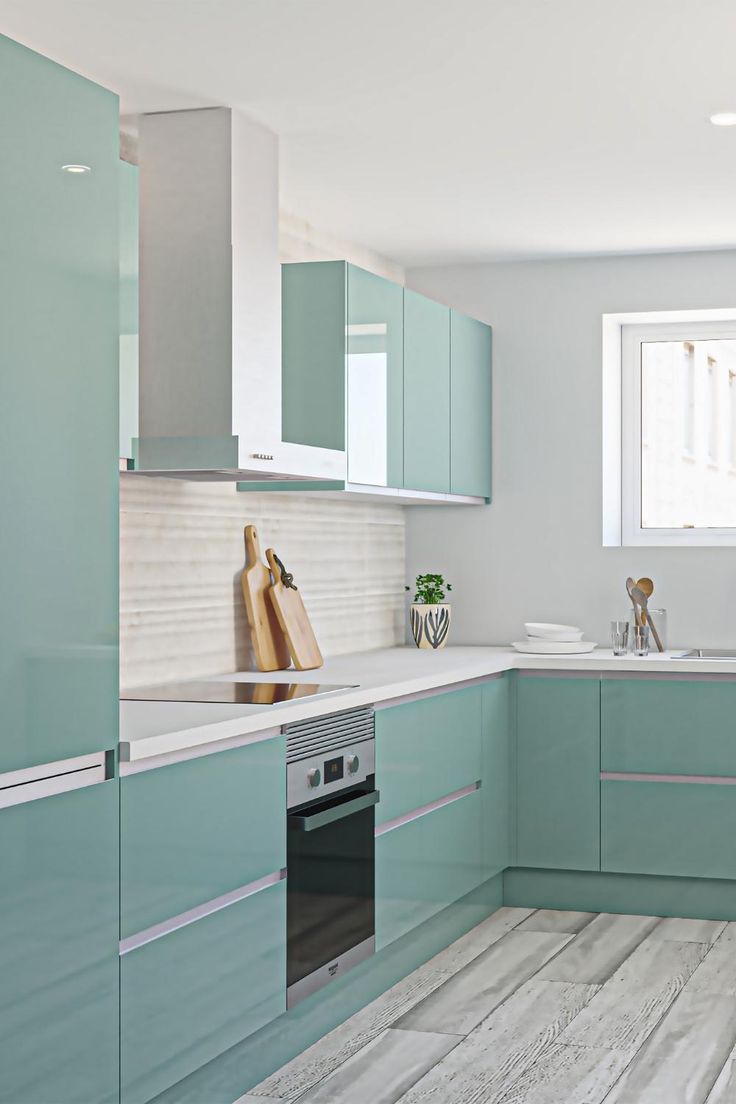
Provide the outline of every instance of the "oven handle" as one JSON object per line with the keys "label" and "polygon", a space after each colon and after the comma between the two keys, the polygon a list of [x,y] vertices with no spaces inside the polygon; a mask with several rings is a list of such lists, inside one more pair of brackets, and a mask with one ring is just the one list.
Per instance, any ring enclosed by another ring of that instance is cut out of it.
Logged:
{"label": "oven handle", "polygon": [[349,802],[334,806],[311,815],[288,814],[288,822],[299,830],[307,832],[318,829],[357,813],[379,803],[380,799],[380,792],[376,790],[360,796]]}

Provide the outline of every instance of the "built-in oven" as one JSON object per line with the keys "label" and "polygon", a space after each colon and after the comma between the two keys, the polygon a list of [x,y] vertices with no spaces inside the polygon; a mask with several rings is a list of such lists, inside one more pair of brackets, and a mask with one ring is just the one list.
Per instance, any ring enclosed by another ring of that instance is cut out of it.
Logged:
{"label": "built-in oven", "polygon": [[374,717],[372,708],[363,708],[286,726],[287,748],[287,1007],[294,1005],[375,952],[375,889],[374,866],[375,808],[380,796],[375,787]]}

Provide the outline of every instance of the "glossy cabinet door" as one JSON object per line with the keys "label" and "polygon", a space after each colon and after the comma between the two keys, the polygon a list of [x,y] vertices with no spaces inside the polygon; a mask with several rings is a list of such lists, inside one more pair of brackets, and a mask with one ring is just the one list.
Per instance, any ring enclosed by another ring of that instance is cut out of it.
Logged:
{"label": "glossy cabinet door", "polygon": [[408,489],[449,493],[450,487],[450,309],[408,289],[404,293],[404,487]]}
{"label": "glossy cabinet door", "polygon": [[736,878],[736,786],[729,784],[619,780],[603,781],[601,785],[601,870],[617,872],[729,879]]}
{"label": "glossy cabinet door", "polygon": [[584,870],[600,870],[600,681],[596,678],[538,677],[521,674],[517,682],[517,866]]}
{"label": "glossy cabinet door", "polygon": [[[3,166],[0,176],[0,329],[2,348],[0,379],[0,439],[2,443],[0,582],[0,773],[115,747],[117,741],[118,539],[118,226],[119,126],[117,96],[5,37],[0,37],[0,126]],[[70,163],[86,165],[91,171],[72,174],[61,169]]]}
{"label": "glossy cabinet door", "polygon": [[120,441],[119,450],[121,458],[133,458],[133,442],[139,435],[139,281],[138,271],[139,235],[139,167],[120,160],[119,226],[120,230],[120,296],[119,309],[120,331],[119,369],[120,383]]}
{"label": "glossy cabinet door", "polygon": [[120,956],[121,1008],[121,1104],[143,1104],[286,1011],[286,901],[284,880]]}
{"label": "glossy cabinet door", "polygon": [[121,779],[121,935],[124,939],[286,867],[286,823],[285,814],[286,768],[285,737],[279,737],[130,775]]}
{"label": "glossy cabinet door", "polygon": [[601,765],[603,771],[736,776],[736,683],[727,681],[637,678],[633,679],[604,679],[602,683],[601,716]]}
{"label": "glossy cabinet door", "polygon": [[482,686],[482,745],[481,794],[483,813],[483,825],[482,848],[484,879],[490,878],[512,864],[514,812],[514,792],[512,784],[512,727],[513,721],[512,676],[507,674],[500,678],[491,680]]}
{"label": "glossy cabinet door", "polygon": [[114,780],[0,809],[0,1101],[6,1104],[111,1104],[118,1099],[118,782]]}
{"label": "glossy cabinet door", "polygon": [[491,400],[492,396],[491,361],[491,328],[484,324],[453,309],[450,313],[450,372],[451,376],[450,429],[450,493],[491,498],[491,443],[492,435]]}
{"label": "glossy cabinet door", "polygon": [[479,781],[481,777],[481,688],[476,686],[455,691],[444,692],[376,711],[376,785],[382,795],[376,810],[376,824],[382,824]]}
{"label": "glossy cabinet door", "polygon": [[345,387],[346,265],[341,261],[282,264],[282,438],[288,442],[338,450],[345,450]]}
{"label": "glossy cabinet door", "polygon": [[348,479],[350,483],[396,487],[403,486],[403,442],[404,420],[403,391],[403,287],[352,265],[347,265],[347,317],[346,338]]}
{"label": "glossy cabinet door", "polygon": [[481,790],[477,789],[453,801],[378,835],[376,841],[376,942],[378,950],[406,933],[445,907],[468,893],[484,880],[482,854],[483,813]]}

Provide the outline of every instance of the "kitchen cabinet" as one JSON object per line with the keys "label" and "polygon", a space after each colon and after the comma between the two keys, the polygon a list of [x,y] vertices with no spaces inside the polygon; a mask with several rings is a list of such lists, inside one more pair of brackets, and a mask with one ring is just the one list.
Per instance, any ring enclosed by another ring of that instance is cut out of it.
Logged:
{"label": "kitchen cabinet", "polygon": [[736,742],[733,731],[736,712],[736,683],[725,680],[691,680],[641,677],[634,679],[603,679],[601,705],[601,767],[603,771],[736,776]]}
{"label": "kitchen cabinet", "polygon": [[406,288],[404,294],[404,406],[405,412],[404,435],[404,486],[410,489],[450,493],[450,312],[448,308]]}
{"label": "kitchen cabinet", "polygon": [[121,781],[121,937],[126,938],[270,874],[286,866],[286,835],[285,812],[286,772],[285,740],[283,736],[125,776]]}
{"label": "kitchen cabinet", "polygon": [[598,678],[530,675],[521,671],[517,683],[517,790],[517,866],[546,867],[573,870],[596,870],[600,869],[599,828],[600,785],[600,682]]}
{"label": "kitchen cabinet", "polygon": [[480,789],[475,789],[444,805],[419,815],[386,831],[377,830],[376,849],[376,945],[379,950],[469,892],[483,881],[482,835],[483,831],[483,808]]}
{"label": "kitchen cabinet", "polygon": [[[0,329],[2,336],[0,411],[2,454],[0,557],[5,568],[0,583],[0,773],[113,748],[117,742],[118,684],[118,223],[119,131],[117,96],[5,37],[0,37],[0,124],[3,140],[3,168],[0,186],[3,220],[0,248]],[[70,164],[87,166],[90,171],[63,171]]]}
{"label": "kitchen cabinet", "polygon": [[0,809],[0,885],[2,889],[0,929],[0,1100],[6,1104],[73,1104],[118,1101],[118,781],[112,780]]}
{"label": "kitchen cabinet", "polygon": [[491,327],[452,309],[450,318],[450,493],[491,498],[491,398]]}
{"label": "kitchen cabinet", "polygon": [[119,453],[121,458],[133,458],[133,440],[139,437],[139,290],[138,267],[139,235],[139,167],[121,160],[119,164],[120,173],[119,210],[120,254],[119,339],[120,440]]}
{"label": "kitchen cabinet", "polygon": [[736,832],[736,786],[727,784],[630,780],[604,780],[601,785],[601,867],[603,871],[729,879],[736,878],[736,854],[733,843]]}
{"label": "kitchen cabinet", "polygon": [[382,798],[376,810],[376,824],[382,824],[479,781],[481,777],[481,688],[477,686],[433,695],[376,711],[376,783]]}
{"label": "kitchen cabinet", "polygon": [[120,965],[121,1005],[121,1104],[143,1104],[278,1016],[286,1009],[286,906],[285,881],[281,881],[122,954]]}
{"label": "kitchen cabinet", "polygon": [[509,673],[502,677],[488,681],[482,687],[482,739],[481,794],[483,815],[482,852],[484,881],[512,865],[515,798],[512,782],[513,701],[512,697],[513,681]]}

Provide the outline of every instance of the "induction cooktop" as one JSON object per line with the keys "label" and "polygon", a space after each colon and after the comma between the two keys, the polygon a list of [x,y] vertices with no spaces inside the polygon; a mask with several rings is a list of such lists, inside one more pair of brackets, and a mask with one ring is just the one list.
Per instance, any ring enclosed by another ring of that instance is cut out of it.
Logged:
{"label": "induction cooktop", "polygon": [[200,680],[168,683],[131,689],[121,693],[121,700],[181,702],[244,705],[271,705],[331,693],[353,687],[347,685],[315,684],[292,682],[257,682]]}

